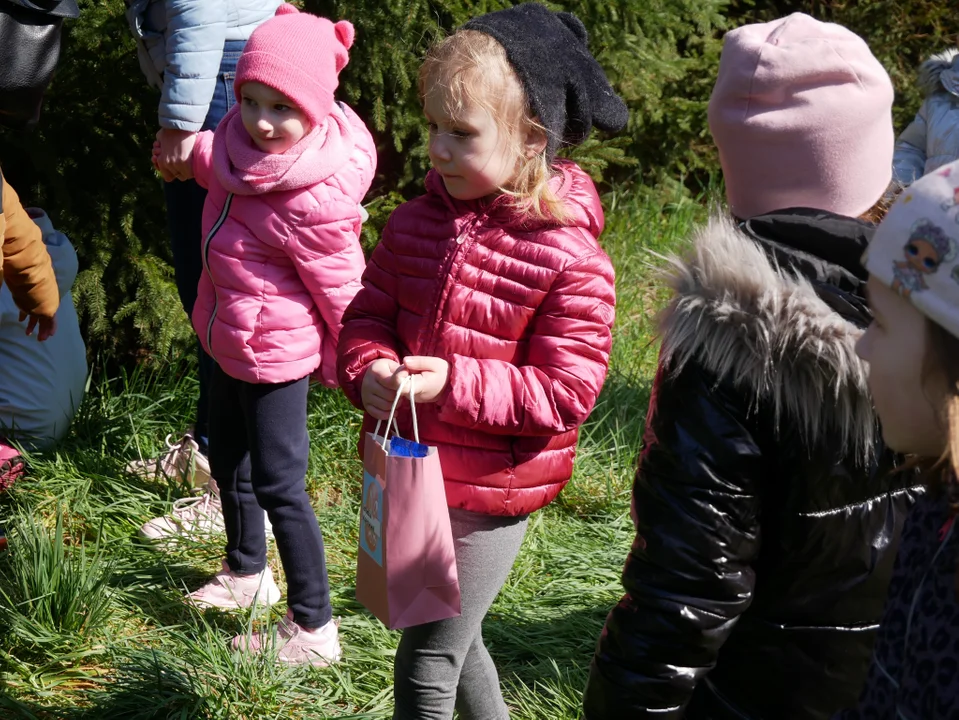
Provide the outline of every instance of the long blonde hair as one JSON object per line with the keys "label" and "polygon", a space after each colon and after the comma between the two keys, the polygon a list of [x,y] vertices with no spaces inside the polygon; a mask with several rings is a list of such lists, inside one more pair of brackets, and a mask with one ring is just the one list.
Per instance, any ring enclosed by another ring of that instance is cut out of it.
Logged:
{"label": "long blonde hair", "polygon": [[459,30],[436,44],[430,49],[420,69],[418,86],[421,102],[430,93],[439,89],[445,92],[447,110],[453,117],[468,105],[479,106],[489,113],[509,144],[517,164],[516,174],[508,187],[500,190],[511,198],[511,204],[523,213],[538,219],[550,219],[563,222],[569,219],[569,213],[564,203],[548,185],[554,173],[544,151],[531,157],[526,157],[524,140],[532,132],[548,133],[531,113],[527,97],[519,79],[509,62],[504,48],[492,36],[473,30]]}

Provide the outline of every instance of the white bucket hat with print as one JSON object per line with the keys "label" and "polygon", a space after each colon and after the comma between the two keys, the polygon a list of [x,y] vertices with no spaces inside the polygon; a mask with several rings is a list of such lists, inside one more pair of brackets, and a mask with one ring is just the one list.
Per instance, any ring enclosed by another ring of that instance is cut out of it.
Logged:
{"label": "white bucket hat with print", "polygon": [[907,299],[924,314],[955,336],[959,337],[959,161],[944,166],[925,176],[908,187],[897,200],[877,229],[862,261],[868,272]]}

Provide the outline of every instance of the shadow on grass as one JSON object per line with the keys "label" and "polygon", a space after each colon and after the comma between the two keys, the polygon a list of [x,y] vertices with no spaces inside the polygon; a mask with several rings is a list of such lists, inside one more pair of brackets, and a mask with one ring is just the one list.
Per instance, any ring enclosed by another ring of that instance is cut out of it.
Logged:
{"label": "shadow on grass", "polygon": [[[579,717],[582,699],[595,647],[610,607],[575,610],[563,616],[546,621],[525,621],[521,619],[489,617],[484,625],[484,636],[500,675],[508,701],[518,716],[544,717],[546,712],[555,717]],[[530,704],[530,698],[536,698],[536,705]]]}
{"label": "shadow on grass", "polygon": [[512,674],[531,686],[546,674],[551,677],[553,673],[547,670],[554,663],[561,667],[582,671],[585,677],[599,636],[611,606],[575,610],[565,615],[545,621],[524,621],[518,618],[489,615],[484,624],[484,636],[491,655],[502,674]]}
{"label": "shadow on grass", "polygon": [[628,506],[635,466],[642,438],[652,385],[651,379],[632,377],[619,373],[611,373],[593,412],[581,429],[576,464],[572,481],[559,497],[557,505],[565,512],[579,517],[588,518],[620,512]]}
{"label": "shadow on grass", "polygon": [[[181,547],[175,555],[163,553],[142,543],[135,546],[133,561],[113,576],[112,583],[125,604],[146,622],[157,628],[177,626],[189,627],[203,623],[234,634],[242,632],[247,621],[245,613],[227,613],[211,609],[202,612],[187,603],[185,596],[210,581],[214,575],[208,568],[210,560],[222,556],[222,546],[191,544]],[[192,553],[186,558],[182,553]]]}
{"label": "shadow on grass", "polygon": [[22,702],[8,695],[5,687],[0,686],[0,716],[7,720],[67,720],[72,717],[66,709],[60,708],[42,707],[33,703]]}
{"label": "shadow on grass", "polygon": [[172,717],[187,720],[212,717],[210,696],[183,667],[168,663],[155,653],[142,652],[133,663],[121,664],[113,677],[99,688],[84,693],[91,701],[88,706],[78,707],[65,697],[60,703],[43,706],[18,700],[9,695],[0,686],[0,717],[10,720],[166,720]]}
{"label": "shadow on grass", "polygon": [[171,662],[156,652],[139,652],[134,660],[118,665],[114,679],[108,686],[92,693],[93,703],[91,707],[74,713],[69,720],[165,720],[169,718],[206,718],[215,716],[214,700],[208,688],[202,686],[186,666]]}
{"label": "shadow on grass", "polygon": [[595,435],[593,439],[597,445],[621,449],[624,443],[637,451],[644,427],[652,386],[652,378],[630,376],[622,373],[614,372],[609,375],[595,410],[587,424]]}
{"label": "shadow on grass", "polygon": [[127,473],[124,468],[125,462],[104,454],[100,450],[83,445],[74,437],[50,450],[28,454],[28,473],[8,492],[0,494],[0,512],[18,507],[46,514],[61,506],[69,508],[73,533],[90,541],[123,542],[134,536],[142,521],[169,510],[171,500],[191,494],[194,489],[183,482],[170,481],[166,478],[143,477]]}

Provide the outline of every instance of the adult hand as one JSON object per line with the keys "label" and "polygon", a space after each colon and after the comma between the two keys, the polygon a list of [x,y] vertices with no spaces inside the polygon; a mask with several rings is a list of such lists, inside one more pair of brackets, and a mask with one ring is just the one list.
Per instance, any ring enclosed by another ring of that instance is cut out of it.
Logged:
{"label": "adult hand", "polygon": [[398,388],[406,374],[398,363],[392,360],[381,358],[371,364],[364,377],[361,389],[361,398],[365,411],[378,420],[387,420]]}
{"label": "adult hand", "polygon": [[29,317],[29,321],[26,330],[26,335],[31,336],[39,325],[38,340],[42,342],[53,336],[56,331],[57,325],[55,316],[42,316],[31,314],[21,311],[19,319],[21,323]]}
{"label": "adult hand", "polygon": [[196,133],[168,128],[161,128],[156,136],[160,149],[155,163],[166,181],[169,175],[171,179],[186,180],[193,178],[192,161],[192,153],[196,138]]}
{"label": "adult hand", "polygon": [[414,394],[415,401],[425,403],[432,403],[437,401],[449,383],[449,363],[441,358],[428,356],[411,356],[404,359],[402,367],[411,375],[415,375]]}

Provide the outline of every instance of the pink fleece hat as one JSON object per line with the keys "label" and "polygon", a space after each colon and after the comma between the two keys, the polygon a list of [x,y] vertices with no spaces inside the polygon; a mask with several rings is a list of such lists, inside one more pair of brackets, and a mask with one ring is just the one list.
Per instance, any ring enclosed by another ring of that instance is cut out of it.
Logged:
{"label": "pink fleece hat", "polygon": [[894,137],[891,110],[895,93],[888,75],[861,38],[840,25],[820,22],[805,14],[797,13],[772,22],[742,26],[726,34],[717,79],[708,107],[709,126],[720,155],[730,209],[735,216],[744,219],[789,207],[809,207],[855,218],[869,210],[882,195],[891,180]]}
{"label": "pink fleece hat", "polygon": [[286,95],[306,114],[315,128],[327,117],[332,107],[339,74],[349,61],[348,51],[354,41],[354,27],[346,20],[334,23],[327,19],[301,12],[287,2],[277,8],[275,17],[262,24],[252,33],[238,62],[234,84],[235,95],[239,99],[241,85],[251,81],[260,82]]}

